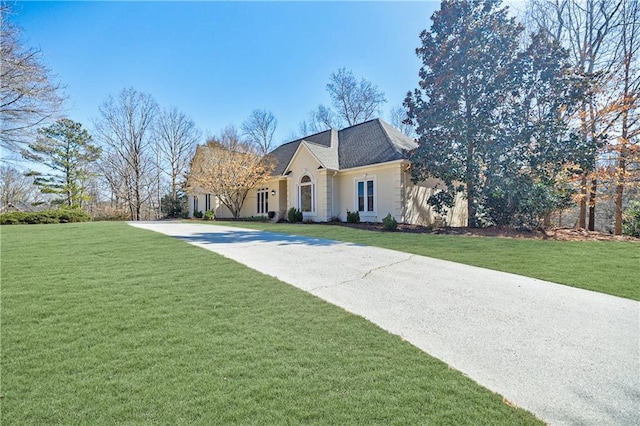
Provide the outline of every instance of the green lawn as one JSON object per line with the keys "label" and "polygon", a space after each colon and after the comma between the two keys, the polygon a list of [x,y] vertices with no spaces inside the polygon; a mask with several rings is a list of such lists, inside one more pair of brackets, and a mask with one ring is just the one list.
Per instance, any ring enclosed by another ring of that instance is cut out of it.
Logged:
{"label": "green lawn", "polygon": [[222,221],[218,222],[194,222],[199,223],[211,223],[337,240],[381,247],[508,272],[636,300],[640,300],[640,243],[615,241],[577,242],[480,237],[383,232],[369,231],[333,225],[285,224]]}
{"label": "green lawn", "polygon": [[496,395],[402,340],[361,319],[299,290],[215,254],[162,235],[137,229],[122,223],[85,223],[53,225],[3,226],[1,231],[1,424],[341,424],[540,424],[529,412],[511,407]]}

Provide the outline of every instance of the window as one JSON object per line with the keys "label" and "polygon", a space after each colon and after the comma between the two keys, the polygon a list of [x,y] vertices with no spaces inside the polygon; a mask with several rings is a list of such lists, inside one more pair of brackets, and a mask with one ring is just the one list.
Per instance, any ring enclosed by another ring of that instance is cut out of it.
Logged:
{"label": "window", "polygon": [[267,188],[261,188],[257,190],[257,213],[260,214],[264,214],[268,213],[269,209],[268,204],[268,193],[269,189]]}
{"label": "window", "polygon": [[364,179],[362,180],[356,180],[356,207],[358,212],[369,213],[374,213],[376,209],[375,202],[375,179]]}
{"label": "window", "polygon": [[198,208],[198,196],[194,196],[193,199],[193,212],[195,213],[199,211]]}
{"label": "window", "polygon": [[309,176],[307,174],[301,178],[299,189],[299,198],[300,210],[304,213],[310,213],[315,211],[314,194],[314,185]]}
{"label": "window", "polygon": [[211,209],[211,194],[206,194],[205,197],[205,211],[210,211]]}

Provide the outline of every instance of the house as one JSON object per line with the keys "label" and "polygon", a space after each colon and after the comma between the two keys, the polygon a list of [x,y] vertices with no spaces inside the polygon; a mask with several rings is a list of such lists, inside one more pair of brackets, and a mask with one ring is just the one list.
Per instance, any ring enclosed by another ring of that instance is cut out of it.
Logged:
{"label": "house", "polygon": [[[289,208],[296,207],[302,211],[304,220],[323,222],[335,220],[346,221],[347,211],[358,211],[362,222],[380,222],[389,213],[400,223],[427,225],[442,221],[451,226],[467,226],[466,202],[460,194],[456,200],[455,206],[448,211],[445,217],[440,217],[426,201],[438,189],[438,181],[432,179],[415,185],[410,178],[410,163],[405,157],[405,152],[418,146],[415,141],[379,118],[339,130],[331,129],[281,145],[271,152],[277,164],[271,178],[261,187],[251,191],[244,203],[240,216],[245,217],[266,215],[270,211],[274,211],[277,218],[285,218]],[[193,216],[194,211],[214,210],[217,218],[232,218],[228,209],[219,202],[213,194],[190,194],[189,199],[189,217]]]}

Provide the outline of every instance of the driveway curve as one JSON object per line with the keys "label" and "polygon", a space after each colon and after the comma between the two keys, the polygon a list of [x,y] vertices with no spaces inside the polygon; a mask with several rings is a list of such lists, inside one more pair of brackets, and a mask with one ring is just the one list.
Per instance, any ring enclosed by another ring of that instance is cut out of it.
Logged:
{"label": "driveway curve", "polygon": [[398,335],[427,353],[440,359],[484,386],[502,395],[513,403],[530,411],[551,425],[640,425],[640,302],[529,278],[386,249],[320,239],[214,225],[167,222],[143,222],[130,225],[169,235],[220,254],[299,288],[371,321],[387,331]]}

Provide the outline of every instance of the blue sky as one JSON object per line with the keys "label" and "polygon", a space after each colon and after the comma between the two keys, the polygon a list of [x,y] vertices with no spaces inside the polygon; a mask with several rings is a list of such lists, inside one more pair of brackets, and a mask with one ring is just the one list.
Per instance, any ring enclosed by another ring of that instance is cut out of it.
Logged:
{"label": "blue sky", "polygon": [[430,27],[430,17],[440,2],[423,2],[18,2],[14,4],[15,15],[11,19],[22,27],[24,45],[41,48],[45,63],[67,87],[66,116],[92,129],[91,120],[99,115],[98,108],[108,95],[115,95],[126,86],[151,94],[161,106],[174,106],[191,116],[205,135],[214,134],[229,124],[240,125],[253,109],[262,108],[272,111],[279,123],[274,142],[284,142],[311,110],[330,101],[325,89],[330,73],[341,67],[351,69],[357,78],[365,77],[384,91],[388,102],[383,109],[383,118],[393,106],[400,105],[407,91],[417,87],[419,63],[415,53],[421,31]]}

